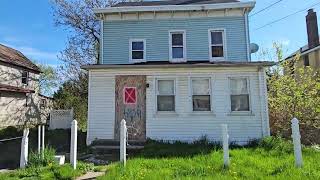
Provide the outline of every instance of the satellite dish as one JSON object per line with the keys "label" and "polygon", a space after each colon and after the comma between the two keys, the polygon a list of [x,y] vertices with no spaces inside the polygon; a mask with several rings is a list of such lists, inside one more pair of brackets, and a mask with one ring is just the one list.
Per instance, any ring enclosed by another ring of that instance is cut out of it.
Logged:
{"label": "satellite dish", "polygon": [[250,46],[250,53],[255,53],[259,50],[259,46],[257,44],[253,43],[251,43]]}

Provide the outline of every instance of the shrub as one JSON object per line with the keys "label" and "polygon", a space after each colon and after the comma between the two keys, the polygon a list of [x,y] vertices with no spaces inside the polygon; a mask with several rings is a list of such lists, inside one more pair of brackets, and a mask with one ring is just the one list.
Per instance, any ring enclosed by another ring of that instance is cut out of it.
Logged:
{"label": "shrub", "polygon": [[293,144],[291,142],[284,139],[278,136],[276,137],[269,136],[271,137],[268,137],[264,138],[260,141],[259,146],[260,147],[268,151],[273,151],[285,153],[292,153],[293,151]]}
{"label": "shrub", "polygon": [[29,156],[29,159],[28,166],[34,167],[38,167],[51,165],[55,163],[54,160],[55,160],[54,155],[55,157],[55,150],[53,148],[47,147],[44,150],[44,152],[43,159],[41,155],[39,155],[37,151],[32,151]]}

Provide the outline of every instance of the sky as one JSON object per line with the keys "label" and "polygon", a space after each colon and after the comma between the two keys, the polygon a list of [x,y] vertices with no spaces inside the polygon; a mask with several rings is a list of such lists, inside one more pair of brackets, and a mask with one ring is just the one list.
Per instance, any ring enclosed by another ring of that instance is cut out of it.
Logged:
{"label": "sky", "polygon": [[[55,67],[63,63],[56,56],[64,49],[69,32],[61,27],[55,27],[50,0],[0,0],[0,43],[14,48],[19,50],[31,59],[35,60],[43,64],[51,65]],[[284,46],[285,54],[289,54],[296,50],[307,43],[307,39],[305,17],[307,10],[287,18],[281,21],[257,30],[256,29],[268,23],[283,17],[294,12],[307,8],[313,4],[320,2],[319,0],[283,0],[267,10],[260,13],[249,18],[250,32],[251,43],[255,43],[259,45],[261,49],[271,48],[273,42],[281,42]],[[279,0],[257,0],[255,9],[250,13],[252,14]],[[320,4],[314,10],[320,15]],[[257,56],[253,55],[253,59],[257,60]],[[319,24],[320,22],[318,17]]]}

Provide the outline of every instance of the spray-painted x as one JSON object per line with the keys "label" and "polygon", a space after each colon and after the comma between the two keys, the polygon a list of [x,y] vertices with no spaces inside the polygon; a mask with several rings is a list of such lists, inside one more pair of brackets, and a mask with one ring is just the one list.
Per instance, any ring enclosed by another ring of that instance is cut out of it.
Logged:
{"label": "spray-painted x", "polygon": [[124,92],[125,102],[123,103],[128,104],[135,104],[136,102],[136,88],[134,87],[127,87],[123,90],[125,90]]}

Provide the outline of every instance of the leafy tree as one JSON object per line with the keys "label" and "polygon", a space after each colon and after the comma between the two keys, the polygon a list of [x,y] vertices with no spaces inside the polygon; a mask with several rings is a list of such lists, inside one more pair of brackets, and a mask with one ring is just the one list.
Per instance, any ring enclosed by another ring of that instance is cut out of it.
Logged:
{"label": "leafy tree", "polygon": [[40,64],[37,64],[37,66],[41,69],[42,73],[40,74],[39,83],[40,93],[44,95],[51,96],[58,85],[58,81],[57,83],[58,78],[55,70],[52,66]]}
{"label": "leafy tree", "polygon": [[[273,67],[270,71],[270,76],[268,79],[268,92],[269,114],[272,134],[276,134],[288,137],[291,133],[291,120],[294,116],[299,119],[301,126],[301,131],[304,143],[311,143],[317,141],[316,138],[320,137],[315,135],[317,131],[319,134],[320,122],[320,76],[318,71],[309,67],[298,68],[297,66],[294,66],[294,73],[291,73],[294,64],[300,59],[300,55],[296,55],[291,61],[280,61],[277,67]],[[278,46],[275,43],[274,47],[278,61],[282,59],[282,46]]]}
{"label": "leafy tree", "polygon": [[57,109],[69,109],[73,108],[74,110],[74,118],[78,121],[80,129],[84,130],[86,129],[87,115],[87,105],[88,99],[87,101],[88,91],[87,86],[88,82],[87,79],[88,79],[86,74],[82,74],[75,80],[75,79],[71,80],[71,79],[65,81],[62,85],[57,92],[55,92],[53,96],[55,100],[54,103],[54,107]]}

